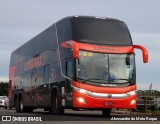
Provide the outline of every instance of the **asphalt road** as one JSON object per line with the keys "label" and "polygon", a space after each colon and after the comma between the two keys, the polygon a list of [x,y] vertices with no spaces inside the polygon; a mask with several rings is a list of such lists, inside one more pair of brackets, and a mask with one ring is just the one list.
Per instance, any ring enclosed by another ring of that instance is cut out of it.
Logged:
{"label": "asphalt road", "polygon": [[[42,121],[43,122],[38,122],[38,124],[40,123],[44,123],[45,120],[46,122],[45,123],[50,124],[48,123],[53,123],[54,120],[54,124],[65,124],[63,123],[69,124],[74,123],[72,122],[79,124],[79,123],[88,124],[97,124],[97,122],[101,124],[106,124],[106,120],[108,124],[108,123],[115,124],[134,124],[136,123],[133,121],[117,121],[111,120],[113,117],[118,118],[126,118],[126,116],[129,116],[131,120],[131,118],[130,116],[136,117],[136,115],[129,114],[131,115],[125,114],[119,114],[111,113],[111,116],[106,118],[103,117],[101,113],[101,111],[81,111],[65,110],[65,114],[63,115],[50,115],[49,112],[44,112],[43,109],[37,109],[32,113],[16,113],[14,109],[10,110],[2,108],[0,108],[0,113],[1,117],[5,115],[5,116],[9,116],[14,117],[12,116],[19,117],[27,117],[25,116],[34,117],[41,117]],[[155,124],[159,124],[160,122],[156,121],[140,121],[141,124],[148,124],[152,123]],[[5,122],[0,122],[1,123],[3,124]],[[31,123],[35,123],[37,122],[33,122]],[[135,122],[138,123],[138,121]],[[14,124],[13,123],[13,122],[10,123]],[[25,123],[24,121],[23,123]]]}
{"label": "asphalt road", "polygon": [[34,113],[16,113],[15,109],[10,110],[2,108],[0,108],[0,115],[15,115],[20,116],[25,115],[23,116],[27,115],[25,116],[29,115],[28,116],[30,115],[35,116],[40,116],[44,117],[48,116],[48,120],[61,121],[96,121],[94,120],[98,121],[102,121],[102,120],[106,121],[106,120],[110,121],[111,119],[110,117],[104,118],[102,115],[101,111],[85,111],[81,110],[79,111],[75,111],[68,109],[70,110],[65,110],[65,114],[63,115],[50,115],[49,112],[46,111],[46,112],[42,109],[36,109],[32,112]]}

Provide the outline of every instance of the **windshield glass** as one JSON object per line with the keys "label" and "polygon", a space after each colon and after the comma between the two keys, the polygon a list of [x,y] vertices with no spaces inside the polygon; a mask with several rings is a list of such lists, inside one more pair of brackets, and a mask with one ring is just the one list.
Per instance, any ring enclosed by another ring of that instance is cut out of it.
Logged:
{"label": "windshield glass", "polygon": [[82,79],[85,81],[91,81],[101,83],[122,83],[131,82],[135,82],[135,67],[134,54],[112,54],[96,53],[84,51],[80,51],[80,56],[77,68],[77,78]]}

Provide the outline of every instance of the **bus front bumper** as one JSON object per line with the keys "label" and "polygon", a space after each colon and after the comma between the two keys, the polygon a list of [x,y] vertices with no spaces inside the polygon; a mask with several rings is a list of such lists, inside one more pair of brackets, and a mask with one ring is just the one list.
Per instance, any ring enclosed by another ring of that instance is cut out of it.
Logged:
{"label": "bus front bumper", "polygon": [[135,94],[131,96],[129,96],[125,98],[99,98],[87,95],[88,94],[81,93],[77,91],[74,91],[73,100],[73,104],[75,108],[82,108],[87,109],[88,107],[88,109],[92,108],[92,109],[96,108],[94,109],[110,108],[126,108],[131,109],[136,108],[136,94]]}

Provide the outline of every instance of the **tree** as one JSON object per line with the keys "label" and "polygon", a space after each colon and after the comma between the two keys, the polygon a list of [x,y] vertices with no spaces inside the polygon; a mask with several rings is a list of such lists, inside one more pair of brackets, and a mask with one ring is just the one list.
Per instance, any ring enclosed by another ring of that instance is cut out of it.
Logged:
{"label": "tree", "polygon": [[0,82],[0,96],[8,96],[8,82]]}

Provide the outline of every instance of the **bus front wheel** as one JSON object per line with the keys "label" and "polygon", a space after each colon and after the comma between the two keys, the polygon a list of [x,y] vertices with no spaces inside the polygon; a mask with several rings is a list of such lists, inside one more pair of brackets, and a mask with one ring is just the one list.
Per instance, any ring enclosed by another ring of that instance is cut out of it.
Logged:
{"label": "bus front wheel", "polygon": [[103,117],[109,117],[111,113],[111,110],[113,109],[102,109],[102,113]]}
{"label": "bus front wheel", "polygon": [[59,95],[57,94],[52,94],[51,103],[50,113],[53,114],[61,115],[64,114],[64,110],[61,105],[61,101]]}

